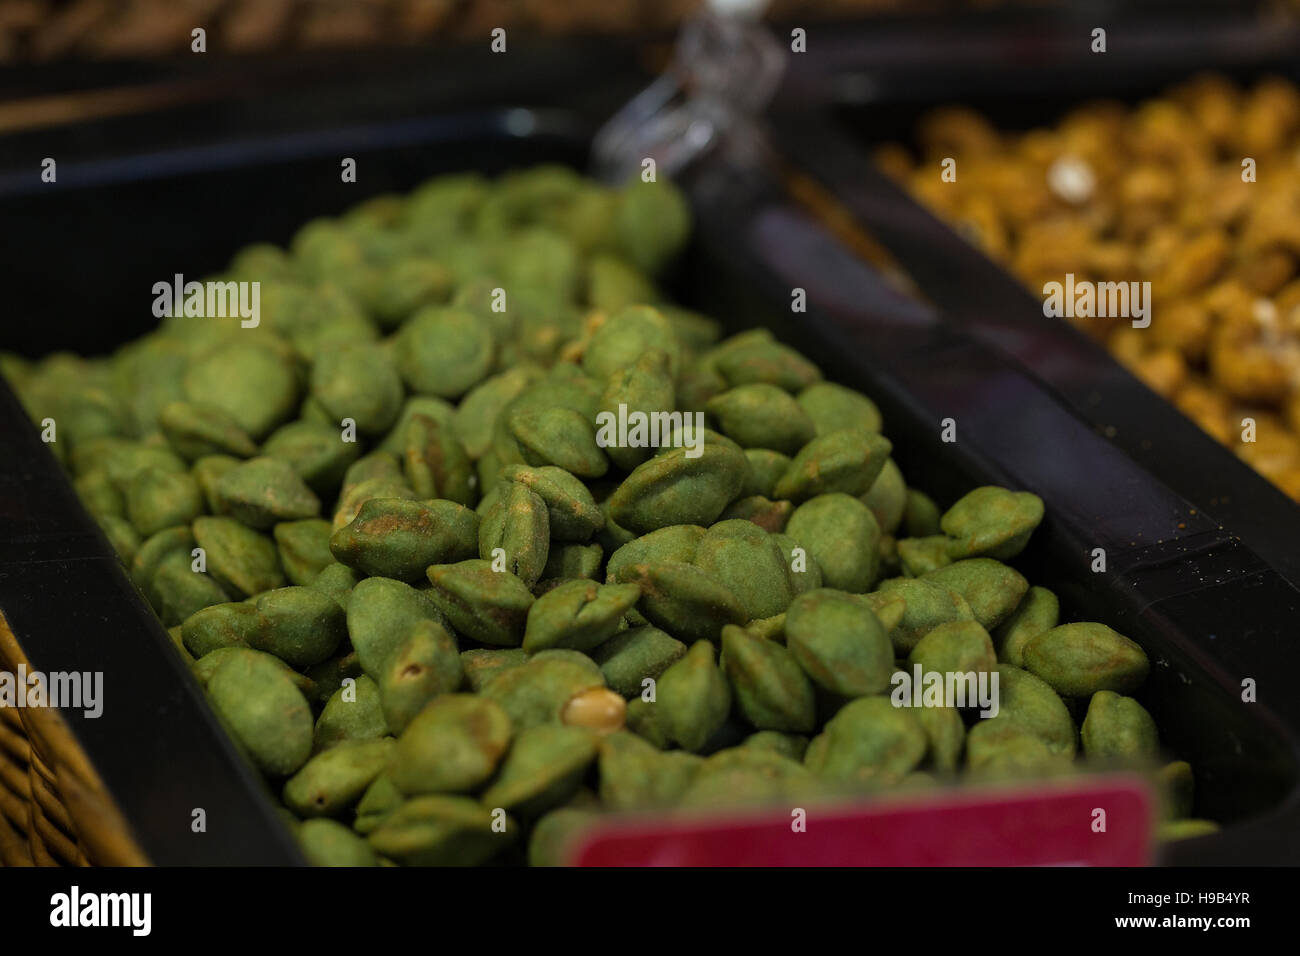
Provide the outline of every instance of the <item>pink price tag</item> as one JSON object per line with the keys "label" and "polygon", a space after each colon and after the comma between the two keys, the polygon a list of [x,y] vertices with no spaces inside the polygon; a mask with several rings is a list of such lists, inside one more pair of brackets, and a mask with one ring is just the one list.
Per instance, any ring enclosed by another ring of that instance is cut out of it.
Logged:
{"label": "pink price tag", "polygon": [[572,860],[578,866],[1141,866],[1150,863],[1154,804],[1146,784],[1139,778],[1107,776],[1025,788],[961,789],[853,804],[817,805],[778,812],[628,817],[594,826],[574,849]]}

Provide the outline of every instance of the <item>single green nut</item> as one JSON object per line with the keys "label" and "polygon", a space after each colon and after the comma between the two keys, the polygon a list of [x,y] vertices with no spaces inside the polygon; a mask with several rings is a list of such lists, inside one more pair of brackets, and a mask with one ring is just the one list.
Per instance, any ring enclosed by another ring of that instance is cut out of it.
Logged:
{"label": "single green nut", "polygon": [[906,494],[906,501],[901,530],[906,537],[923,538],[941,533],[939,509],[932,499],[919,490],[908,488]]}
{"label": "single green nut", "polygon": [[371,478],[352,484],[345,483],[338,499],[331,526],[334,532],[344,528],[353,522],[358,516],[363,505],[373,500],[399,499],[409,501],[418,500],[415,492],[402,481],[383,478]]}
{"label": "single green nut", "polygon": [[700,541],[694,563],[728,589],[739,601],[745,613],[746,620],[769,617],[784,611],[793,596],[788,567],[779,544],[766,532],[751,522],[741,519],[719,521],[709,529]]}
{"label": "single green nut", "polygon": [[753,620],[745,624],[745,628],[751,635],[782,644],[786,644],[785,624],[786,614],[780,614],[771,617]]}
{"label": "single green nut", "polygon": [[896,596],[904,601],[905,610],[896,627],[890,629],[890,638],[899,656],[909,653],[923,637],[940,624],[955,621],[974,621],[974,614],[965,599],[954,591],[924,579],[895,578],[883,582],[875,593],[882,596],[873,600],[883,600],[883,596]]}
{"label": "single green nut", "polygon": [[283,792],[284,803],[301,818],[337,816],[352,807],[390,762],[396,745],[392,738],[344,741],[312,758],[286,782]]}
{"label": "single green nut", "polygon": [[340,422],[323,423],[304,420],[299,420],[280,427],[268,437],[262,448],[261,455],[286,461],[316,495],[329,498],[335,495],[347,471],[359,458],[359,443],[345,440]]}
{"label": "single green nut", "polygon": [[379,858],[366,840],[339,822],[326,818],[319,818],[306,821],[298,827],[297,834],[298,842],[307,861],[315,866],[360,867],[379,866]]}
{"label": "single green nut", "polygon": [[[374,451],[383,453],[383,457],[395,462],[404,456],[408,446],[410,424],[418,417],[428,419],[441,425],[450,425],[457,411],[456,406],[446,400],[430,395],[411,395],[406,399],[396,420],[387,434],[375,447]],[[381,464],[388,477],[392,477],[398,473]],[[457,439],[464,443],[458,434]]]}
{"label": "single green nut", "polygon": [[125,501],[123,496],[110,480],[106,470],[102,468],[95,468],[78,476],[74,481],[74,487],[80,499],[87,510],[97,517],[109,516],[123,517],[125,513]]}
{"label": "single green nut", "polygon": [[[298,521],[277,523],[273,531],[280,566],[291,583],[304,586],[309,585],[324,568],[333,563],[334,559],[329,547],[332,530],[330,523],[323,519],[306,519]],[[196,538],[200,537],[196,529]]]}
{"label": "single green nut", "polygon": [[432,586],[427,593],[434,604],[457,632],[479,642],[495,646],[516,647],[522,644],[529,610],[535,599],[523,580],[508,572],[493,570],[492,563],[477,558],[456,563],[435,565],[428,568],[427,575]]}
{"label": "single green nut", "polygon": [[769,449],[788,455],[794,455],[817,434],[814,423],[801,406],[789,393],[774,385],[760,383],[745,385],[730,389],[708,400],[705,408],[718,422],[722,433],[735,440],[743,447]]}
{"label": "single green nut", "polygon": [[450,563],[470,558],[478,552],[479,517],[474,511],[454,502],[442,500],[422,502],[393,498],[379,498],[366,501],[349,524],[333,533],[329,548],[337,560],[365,574],[414,581],[420,580],[430,566]]}
{"label": "single green nut", "polygon": [[894,534],[902,523],[907,501],[907,491],[902,472],[891,458],[886,460],[875,480],[861,499],[870,509],[884,533],[890,535]]}
{"label": "single green nut", "polygon": [[903,572],[907,577],[920,578],[929,573],[945,567],[952,563],[953,540],[942,534],[937,534],[924,537],[898,539],[896,547],[898,559]]}
{"label": "single green nut", "polygon": [[241,603],[217,603],[199,610],[185,619],[181,626],[182,640],[187,650],[196,658],[202,658],[219,648],[234,647],[253,647],[261,643],[262,637],[268,626],[267,620],[251,604]]}
{"label": "single green nut", "polygon": [[228,591],[239,596],[246,597],[284,586],[285,579],[275,545],[269,538],[232,518],[226,517],[200,516],[193,521],[192,530],[197,545],[204,550],[207,571]]}
{"label": "single green nut", "polygon": [[203,512],[202,496],[196,480],[187,472],[171,472],[147,467],[134,475],[127,486],[125,497],[126,516],[139,534],[146,537],[165,529],[190,522]]}
{"label": "single green nut", "polygon": [[393,733],[400,733],[431,699],[458,689],[463,681],[463,670],[455,638],[438,621],[422,620],[415,623],[384,662],[376,679],[379,688],[381,707],[386,725]]}
{"label": "single green nut", "polygon": [[976,622],[963,620],[940,624],[920,639],[908,656],[908,666],[921,668],[922,674],[937,673],[943,675],[993,672],[998,666],[991,639],[985,629]]}
{"label": "single green nut", "polygon": [[532,587],[542,576],[549,552],[550,534],[549,512],[545,502],[522,483],[508,482],[496,502],[481,519],[478,536],[478,556],[519,577],[527,586]]}
{"label": "single green nut", "polygon": [[1155,757],[1159,751],[1159,742],[1156,724],[1148,712],[1134,699],[1103,689],[1093,695],[1081,728],[1081,736],[1084,752],[1089,758],[1146,759]]}
{"label": "single green nut", "polygon": [[533,819],[567,801],[578,788],[586,770],[597,758],[598,736],[585,728],[543,723],[517,735],[494,781],[481,795],[480,802],[486,807],[499,807],[519,817]]}
{"label": "single green nut", "polygon": [[273,777],[286,777],[296,772],[310,758],[314,725],[310,706],[281,663],[269,655],[243,652],[229,657],[211,675],[207,682],[207,691],[217,712],[238,742],[262,771]]}
{"label": "single green nut", "polygon": [[299,397],[298,375],[290,358],[283,352],[262,345],[227,341],[194,356],[184,374],[184,397],[190,402],[214,407],[225,413],[254,440],[261,440],[277,425],[293,416]]}
{"label": "single green nut", "polygon": [[370,577],[357,582],[352,589],[347,609],[347,627],[351,642],[357,653],[362,670],[373,677],[381,672],[386,662],[395,650],[407,637],[415,624],[426,620],[445,625],[446,620],[427,594],[403,582],[383,577]]}
{"label": "single green nut", "polygon": [[1029,492],[1015,492],[995,486],[984,486],[973,490],[957,501],[941,518],[941,530],[956,541],[956,557],[984,556],[1004,561],[1013,558],[1024,549],[1033,531],[1043,519],[1044,509],[1041,499]]}
{"label": "single green nut", "polygon": [[788,566],[788,576],[793,596],[823,587],[823,579],[820,567],[815,558],[798,542],[786,533],[771,533],[772,539],[777,543]]}
{"label": "single green nut", "polygon": [[632,179],[619,190],[613,213],[613,228],[616,247],[628,261],[647,274],[655,275],[677,256],[687,241],[691,231],[691,206],[682,191],[671,181],[661,178],[647,183],[638,177]]}
{"label": "single green nut", "polygon": [[349,679],[354,681],[361,677],[362,673],[356,652],[345,645],[339,652],[327,659],[306,669],[301,676],[306,683],[303,687],[304,692],[314,706],[324,707],[332,695],[344,687]]}
{"label": "single green nut", "polygon": [[812,685],[790,651],[778,644],[752,635],[740,627],[728,626],[722,629],[723,665],[741,716],[757,729],[799,733],[808,733],[816,726],[815,700]]}
{"label": "single green nut", "polygon": [[1042,737],[1025,728],[1022,724],[1005,716],[978,721],[968,732],[966,749],[968,770],[977,775],[1005,777],[1033,776],[1070,767],[1070,758],[1052,749]]}
{"label": "single green nut", "polygon": [[805,502],[794,510],[784,533],[800,544],[817,563],[824,587],[855,593],[865,593],[871,586],[877,573],[878,549],[881,532],[872,513],[862,502],[848,494],[836,492],[820,495]]}
{"label": "single green nut", "polygon": [[802,502],[820,495],[838,493],[856,497],[867,493],[877,479],[892,451],[892,444],[881,435],[860,429],[847,429],[818,436],[801,448],[773,489],[773,497]]}
{"label": "single green nut", "polygon": [[507,817],[502,818],[470,797],[428,794],[407,800],[380,820],[367,836],[371,847],[381,856],[403,865],[420,866],[472,866],[484,863],[509,846],[520,835],[519,825]]}
{"label": "single green nut", "polygon": [[603,549],[600,544],[594,543],[589,545],[553,542],[548,551],[547,561],[542,573],[542,580],[566,580],[580,578],[594,580],[598,578],[603,558]]}
{"label": "single green nut", "polygon": [[510,648],[502,649],[492,648],[490,649],[473,649],[465,651],[460,654],[465,681],[474,692],[478,692],[494,677],[506,669],[524,664],[528,661],[529,655],[521,648]]}
{"label": "single green nut", "polygon": [[586,691],[604,687],[604,678],[599,668],[585,655],[565,649],[554,649],[540,652],[523,665],[507,668],[492,679],[481,689],[480,695],[495,701],[506,711],[517,733],[542,724],[561,722],[565,706],[570,700]]}
{"label": "single green nut", "polygon": [[[676,407],[674,384],[668,355],[661,350],[654,349],[641,355],[632,366],[619,369],[609,376],[600,399],[600,408],[595,418],[597,429],[597,442],[617,467],[630,472],[652,455],[653,433],[647,433],[646,424],[657,422]],[[619,421],[631,424],[625,435],[620,434]]]}
{"label": "single green nut", "polygon": [[990,631],[1013,613],[1029,589],[1028,581],[1015,570],[992,558],[975,558],[956,561],[952,564],[926,574],[925,579],[938,584],[961,595],[967,602],[981,626]]}
{"label": "single green nut", "polygon": [[772,384],[794,394],[823,378],[820,370],[796,351],[769,338],[745,337],[741,334],[723,343],[714,350],[714,366],[731,387],[757,383]]}
{"label": "single green nut", "polygon": [[758,731],[745,738],[741,745],[743,747],[773,752],[797,761],[803,761],[810,739],[804,735],[782,733],[775,731]]}
{"label": "single green nut", "polygon": [[1051,751],[1071,757],[1076,753],[1078,734],[1069,711],[1064,702],[1048,684],[1029,672],[1003,663],[997,669],[999,680],[998,698],[999,704],[998,713],[1043,739]]}
{"label": "single green nut", "polygon": [[377,740],[388,735],[389,731],[383,715],[378,684],[368,676],[362,675],[355,678],[344,678],[340,687],[328,698],[315,724],[314,739],[314,751],[320,752],[347,741]]}
{"label": "single green nut", "polygon": [[634,366],[642,356],[655,349],[667,357],[669,376],[675,380],[681,363],[681,347],[669,321],[657,309],[644,305],[632,305],[613,315],[595,330],[583,353],[582,366],[588,375],[600,382],[604,382],[621,370]]}
{"label": "single green nut", "polygon": [[811,774],[800,762],[775,751],[741,746],[720,750],[707,758],[678,802],[682,808],[712,809],[727,807],[760,806],[787,803],[796,799],[802,804],[813,791]]}
{"label": "single green nut", "polygon": [[230,597],[215,580],[205,573],[196,572],[193,560],[185,553],[173,552],[163,557],[146,590],[155,597],[154,607],[166,628],[177,625],[202,608],[229,601]]}
{"label": "single green nut", "polygon": [[929,760],[935,770],[948,773],[958,768],[965,745],[966,727],[959,710],[951,706],[922,706],[913,711],[925,732],[928,743]]}
{"label": "single green nut", "polygon": [[333,599],[346,611],[349,606],[352,589],[360,578],[351,568],[338,562],[333,562],[325,567],[307,586]]}
{"label": "single green nut", "polygon": [[174,401],[163,406],[157,423],[173,449],[184,458],[191,461],[210,455],[223,454],[246,459],[257,454],[257,446],[235,419],[219,407],[188,402]]}
{"label": "single green nut", "polygon": [[826,725],[822,733],[811,741],[804,758],[804,765],[815,774],[833,779],[867,782],[880,773],[905,774],[918,767],[928,753],[929,739],[920,719],[911,709],[895,707],[887,696],[871,696],[856,699],[845,705]]}
{"label": "single green nut", "polygon": [[206,688],[211,677],[221,665],[234,658],[243,656],[264,658],[274,662],[299,690],[305,695],[310,692],[310,680],[305,675],[299,674],[282,661],[264,653],[244,646],[225,646],[216,649],[196,659],[191,666],[191,672],[202,687]]}
{"label": "single green nut", "polygon": [[[185,462],[168,448],[151,446],[138,442],[124,442],[105,447],[98,462],[105,470],[111,483],[124,495],[135,475],[149,468],[154,468],[164,472],[180,472],[185,470]],[[75,469],[79,475],[88,470],[88,464]],[[98,446],[89,445],[93,449]]]}
{"label": "single green nut", "polygon": [[459,397],[487,376],[493,359],[494,346],[490,331],[473,313],[460,309],[431,306],[420,310],[406,322],[396,336],[394,346],[398,370],[408,387],[414,392],[452,399]]}
{"label": "single green nut", "polygon": [[697,448],[681,447],[653,457],[635,469],[609,498],[609,517],[619,525],[635,533],[643,534],[671,525],[710,525],[738,495],[744,482],[748,464],[742,452],[724,445],[706,443]]}
{"label": "single green nut", "polygon": [[492,428],[501,412],[520,394],[540,377],[542,371],[535,366],[523,365],[507,369],[475,386],[460,402],[451,418],[454,432],[469,456],[476,460],[483,457],[491,443]]}
{"label": "single green nut", "polygon": [[255,647],[282,659],[291,666],[300,669],[316,664],[331,656],[347,636],[346,615],[338,603],[317,591],[305,587],[291,586],[261,593],[253,604],[266,623],[266,627],[254,634]]}
{"label": "single green nut", "polygon": [[474,486],[475,479],[472,461],[454,432],[450,422],[419,413],[411,416],[406,426],[406,441],[402,450],[404,473],[408,484],[421,499],[447,499],[467,506],[473,505],[476,497]]}
{"label": "single green nut", "polygon": [[550,535],[554,541],[572,542],[586,542],[604,526],[604,516],[589,490],[578,478],[561,468],[549,466],[510,465],[503,469],[502,477],[513,484],[521,485],[539,497],[546,505],[549,521]]}
{"label": "single green nut", "polygon": [[770,533],[780,533],[786,528],[789,518],[793,511],[793,504],[788,501],[773,501],[760,495],[739,498],[727,507],[719,517],[719,521],[738,519],[745,520]]}
{"label": "single green nut", "polygon": [[676,563],[693,564],[699,545],[707,530],[699,525],[674,525],[656,530],[636,538],[620,546],[612,553],[607,565],[607,581],[611,583],[622,583],[628,580],[629,569],[638,564]]}
{"label": "single green nut", "polygon": [[769,449],[757,448],[746,448],[744,453],[750,467],[747,480],[741,491],[742,497],[762,496],[768,499],[774,499],[776,484],[789,468],[792,459],[788,456]]}
{"label": "single green nut", "polygon": [[787,647],[804,672],[818,685],[831,693],[850,698],[880,694],[888,688],[894,667],[893,646],[876,616],[852,596],[828,589],[820,589],[800,595],[792,601],[785,616],[784,629]]}
{"label": "single green nut", "polygon": [[426,705],[404,729],[398,739],[389,776],[405,794],[471,791],[491,778],[510,743],[511,723],[504,710],[492,700],[479,695],[443,694]]}
{"label": "single green nut", "polygon": [[691,640],[705,639],[717,641],[724,626],[730,624],[742,624],[748,619],[744,607],[728,588],[701,568],[688,564],[673,562],[661,562],[652,564],[635,564],[620,570],[620,581],[639,586],[641,597],[637,607],[647,620],[670,633]]}
{"label": "single green nut", "polygon": [[1057,626],[1059,622],[1059,601],[1055,594],[1046,588],[1032,585],[1013,613],[992,632],[993,637],[1000,661],[1018,667],[1023,667],[1023,651],[1026,644],[1036,636]]}
{"label": "single green nut", "polygon": [[651,282],[641,272],[614,256],[597,254],[591,257],[587,266],[587,300],[593,308],[606,312],[615,312],[627,306],[640,303],[655,302],[661,297]]}
{"label": "single green nut", "polygon": [[624,731],[611,734],[601,741],[598,759],[600,800],[603,805],[614,810],[630,810],[669,806],[675,803],[686,790],[704,762],[702,757],[681,751],[661,751],[640,736]]}
{"label": "single green nut", "polygon": [[881,590],[858,596],[874,614],[887,635],[891,635],[903,620],[906,612],[907,603],[903,595],[898,592]]}
{"label": "single green nut", "polygon": [[635,584],[599,584],[594,581],[580,579],[560,584],[535,601],[528,612],[522,648],[530,654],[551,648],[568,648],[588,652],[612,637],[619,629],[626,613],[634,607],[640,596],[640,588]]}
{"label": "single green nut", "polygon": [[367,305],[372,315],[386,329],[395,328],[421,307],[445,302],[453,291],[455,283],[454,275],[446,266],[434,260],[420,257],[405,257],[388,264],[380,271]]}
{"label": "single green nut", "polygon": [[353,827],[356,832],[363,835],[371,833],[382,819],[405,802],[406,797],[396,786],[385,772],[375,779],[363,795],[356,807],[356,817]]}
{"label": "single green nut", "polygon": [[812,421],[817,435],[824,435],[832,432],[851,429],[880,432],[882,428],[882,418],[877,407],[870,399],[858,392],[831,382],[814,382],[798,392],[797,401]]}
{"label": "single green nut", "polygon": [[259,457],[243,463],[224,473],[218,480],[216,490],[226,512],[249,527],[261,530],[270,529],[276,522],[318,517],[321,502],[287,462],[277,458]]}
{"label": "single green nut", "polygon": [[686,655],[687,649],[685,644],[658,628],[648,624],[627,629],[605,640],[591,652],[592,659],[600,666],[608,687],[626,698],[638,698],[646,689],[645,680],[658,681],[663,673]]}
{"label": "single green nut", "polygon": [[130,576],[152,605],[156,606],[160,603],[153,585],[157,572],[164,560],[178,553],[188,560],[196,543],[187,524],[160,531],[143,540],[131,562]]}
{"label": "single green nut", "polygon": [[574,847],[586,829],[602,815],[595,810],[565,806],[552,811],[538,820],[531,831],[527,854],[528,865],[532,867],[555,867],[568,865]]}
{"label": "single green nut", "polygon": [[1120,694],[1132,693],[1145,681],[1149,668],[1148,657],[1139,645],[1103,624],[1083,622],[1062,625],[1049,629],[1030,640],[1023,648],[1024,667],[1042,679],[1064,697],[1089,697],[1103,689]]}
{"label": "single green nut", "polygon": [[206,510],[215,515],[225,514],[226,507],[217,490],[218,481],[227,472],[241,463],[239,459],[224,455],[211,455],[199,459],[191,466],[191,473],[198,484],[202,495]]}
{"label": "single green nut", "polygon": [[672,744],[661,724],[660,711],[657,703],[641,697],[633,697],[628,703],[625,718],[626,729],[650,743],[658,750],[668,750]]}
{"label": "single green nut", "polygon": [[697,752],[705,747],[726,721],[731,705],[731,692],[726,679],[716,663],[714,646],[706,639],[692,645],[685,655],[665,671],[657,682],[655,704],[659,711],[656,717],[657,724],[671,741],[675,741],[685,750]]}
{"label": "single green nut", "polygon": [[516,442],[524,462],[536,466],[556,466],[582,478],[599,478],[609,470],[609,460],[590,418],[574,408],[544,404],[539,401],[524,401],[520,398],[503,415],[508,431]]}

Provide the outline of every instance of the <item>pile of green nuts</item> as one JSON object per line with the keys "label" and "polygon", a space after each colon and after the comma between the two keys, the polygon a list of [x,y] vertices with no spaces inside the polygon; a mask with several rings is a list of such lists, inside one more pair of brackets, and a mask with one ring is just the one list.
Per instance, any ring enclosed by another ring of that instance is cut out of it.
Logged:
{"label": "pile of green nuts", "polygon": [[[672,184],[638,182],[614,190],[553,166],[488,179],[474,174],[435,178],[408,196],[384,196],[301,228],[286,249],[257,244],[240,252],[217,281],[260,282],[260,321],[176,315],[106,359],[3,357],[3,368],[139,588],[162,620],[234,740],[280,796],[308,859],[321,864],[459,864],[560,861],[585,826],[613,811],[815,805],[847,796],[936,787],[949,780],[1058,775],[1083,764],[1140,766],[1160,781],[1169,836],[1205,832],[1215,825],[1191,819],[1191,767],[1163,755],[1153,719],[1136,699],[1150,667],[1142,647],[1101,623],[1060,623],[1057,597],[1010,566],[1044,516],[1041,500],[1028,492],[978,487],[944,510],[904,479],[874,403],[861,393],[825,380],[817,366],[761,328],[723,339],[717,322],[667,302],[656,283],[690,235],[690,208]],[[895,675],[920,671],[999,677],[998,715],[982,719],[971,706],[898,706]],[[599,424],[611,416],[662,423],[657,446]]]}

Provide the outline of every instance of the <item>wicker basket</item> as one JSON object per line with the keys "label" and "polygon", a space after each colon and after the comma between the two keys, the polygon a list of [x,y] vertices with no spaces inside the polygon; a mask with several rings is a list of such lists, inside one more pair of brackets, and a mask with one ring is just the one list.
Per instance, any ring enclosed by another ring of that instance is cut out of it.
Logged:
{"label": "wicker basket", "polygon": [[[22,708],[0,707],[0,865],[101,866],[148,865],[148,860],[138,848],[123,817],[57,710],[50,708]],[[0,671],[14,672],[27,660],[4,616],[0,612]]]}

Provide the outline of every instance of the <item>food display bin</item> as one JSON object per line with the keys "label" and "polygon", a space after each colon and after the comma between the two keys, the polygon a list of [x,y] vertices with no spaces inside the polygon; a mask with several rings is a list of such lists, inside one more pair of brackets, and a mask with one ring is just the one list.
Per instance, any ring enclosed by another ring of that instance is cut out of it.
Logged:
{"label": "food display bin", "polygon": [[[683,176],[697,228],[667,287],[676,300],[735,329],[761,324],[819,364],[827,378],[861,389],[880,406],[902,472],[945,508],[975,485],[996,484],[1032,491],[1043,499],[1047,517],[1014,565],[1061,597],[1062,620],[1103,620],[1142,645],[1154,665],[1140,698],[1158,722],[1165,745],[1196,770],[1197,815],[1223,824],[1219,833],[1167,845],[1160,859],[1174,864],[1277,863],[1300,859],[1300,705],[1278,681],[1297,664],[1291,634],[1300,611],[1299,580],[1284,551],[1300,524],[1232,454],[1171,420],[1168,409],[1101,354],[1047,324],[990,325],[937,278],[971,266],[942,229],[906,209],[929,229],[894,249],[887,218],[863,220],[916,282],[915,294],[849,246],[796,184],[800,175],[830,183],[850,211],[860,215],[875,199],[895,212],[908,200],[837,179],[852,153],[822,121],[776,116],[771,135],[780,164],[737,170],[718,156],[706,156]],[[435,69],[427,87],[394,96],[382,118],[363,121],[365,104],[304,120],[303,104],[323,102],[299,91],[176,108],[161,119],[141,117],[16,137],[0,179],[0,212],[16,236],[7,267],[15,282],[4,347],[35,355],[61,349],[100,354],[150,327],[143,297],[157,275],[210,273],[252,240],[284,243],[301,223],[381,193],[406,190],[440,171],[498,172],[548,161],[585,169],[599,120],[646,79],[634,68],[612,71],[606,62],[583,81],[598,92],[577,109],[557,105],[553,87],[526,72],[495,85],[496,103],[464,108]],[[113,703],[101,715],[1,722],[4,862],[286,865],[302,862],[270,794],[228,740],[200,690],[12,395],[0,387],[0,610],[13,638],[0,631],[5,666],[100,672]],[[1098,428],[1080,396],[1132,423],[1190,443],[1178,465],[1209,477],[1234,509],[1215,508],[1202,485]],[[35,156],[61,155],[58,187],[40,183]],[[338,156],[354,156],[362,173],[355,185],[339,183]],[[1242,702],[1244,679],[1258,682],[1258,702]],[[790,311],[794,289],[806,290],[807,312]],[[932,240],[930,272],[918,267],[924,240]],[[944,441],[943,420],[954,419],[960,438]],[[1094,571],[1096,548],[1106,551],[1106,571]],[[1042,370],[1066,369],[1069,388]],[[570,61],[566,82],[585,77]],[[190,825],[201,808],[207,831]]]}

